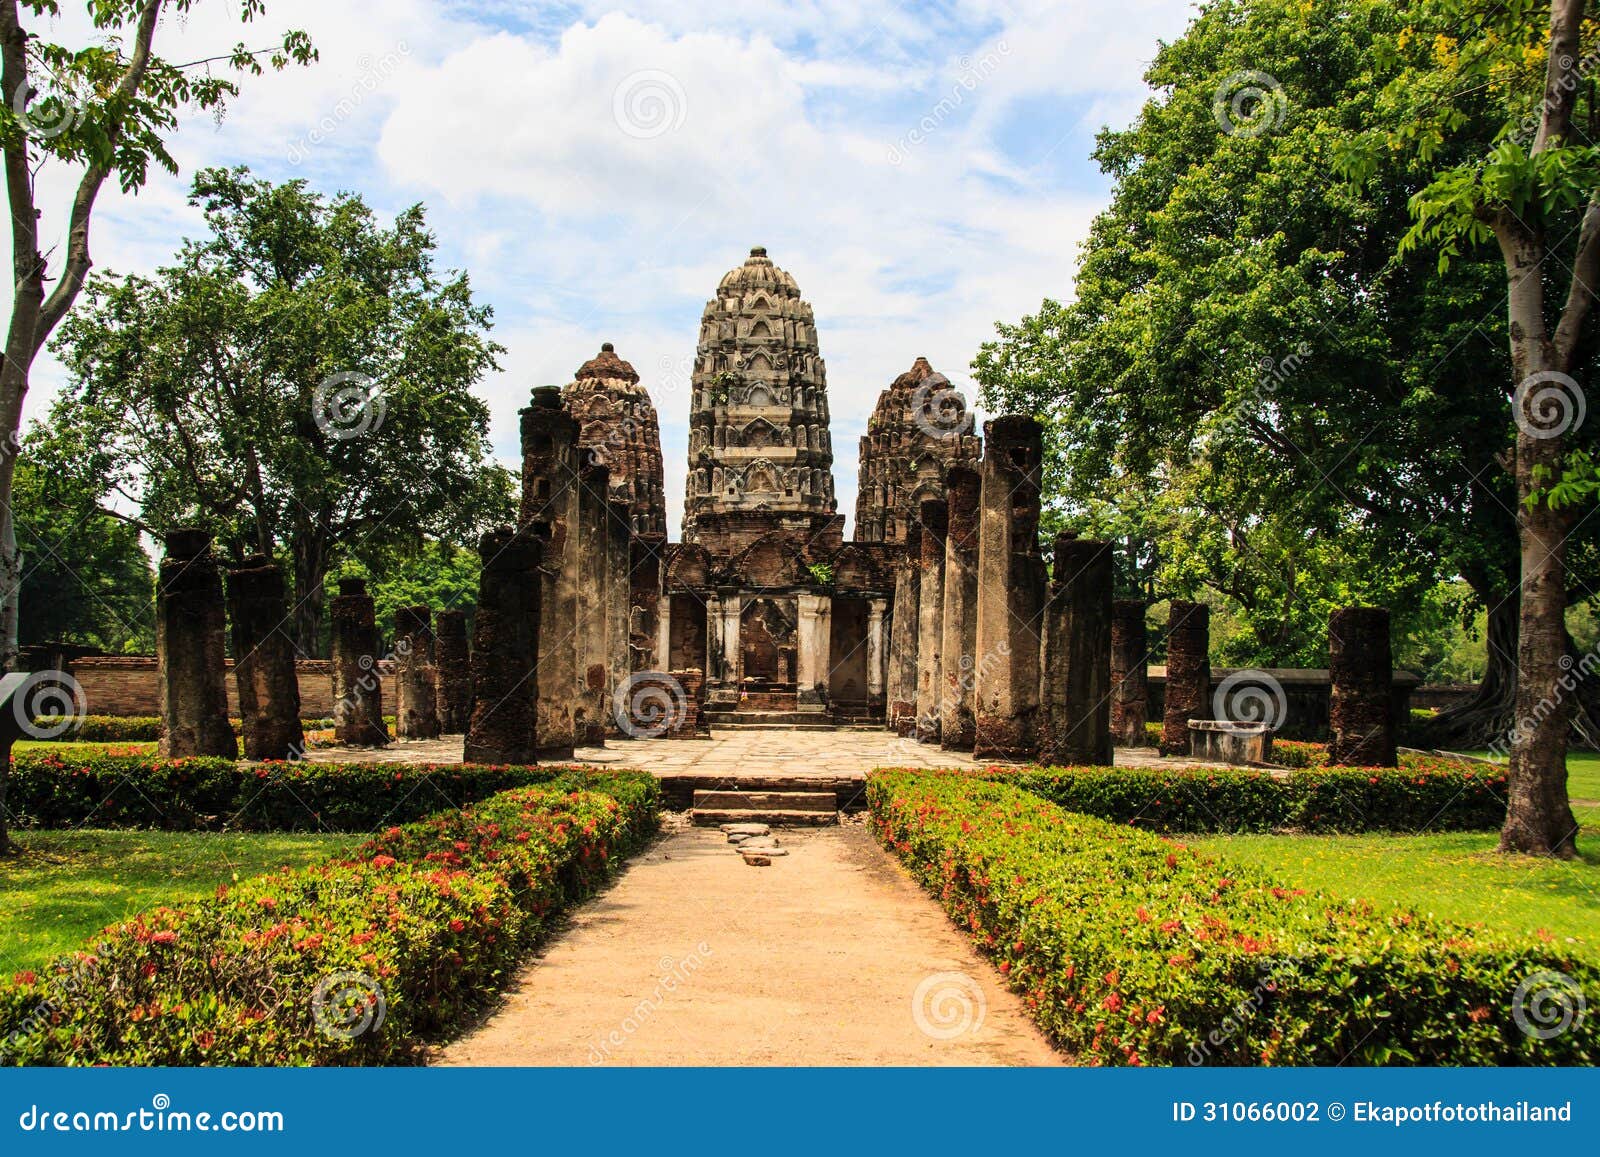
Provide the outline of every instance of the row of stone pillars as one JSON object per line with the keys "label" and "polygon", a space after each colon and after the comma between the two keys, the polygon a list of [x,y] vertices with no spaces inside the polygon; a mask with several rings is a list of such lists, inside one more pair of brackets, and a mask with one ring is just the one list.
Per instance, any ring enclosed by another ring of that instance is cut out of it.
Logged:
{"label": "row of stone pillars", "polygon": [[[986,423],[980,473],[954,466],[947,474],[946,499],[924,501],[906,535],[897,570],[888,673],[888,727],[904,736],[989,758],[1068,764],[1110,764],[1113,745],[1143,746],[1148,709],[1148,647],[1144,602],[1113,599],[1114,571],[1111,544],[1062,534],[1055,540],[1049,580],[1038,542],[1043,429],[1032,417],[1001,416]],[[1395,761],[1388,612],[1374,607],[1337,611],[1330,622],[1332,759],[1336,763],[1392,766]],[[1188,721],[1212,718],[1208,608],[1201,603],[1171,601],[1161,752],[1181,756],[1190,751]]]}
{"label": "row of stone pillars", "polygon": [[[226,634],[230,622],[245,757],[254,760],[299,759],[305,746],[294,642],[290,638],[286,588],[281,568],[264,556],[254,556],[226,572],[226,587],[207,532],[185,529],[168,533],[159,573],[157,648],[163,733],[160,750],[170,757],[210,755],[234,758],[238,750],[226,696]],[[397,735],[407,738],[433,738],[446,731],[464,731],[471,709],[471,682],[465,611],[441,611],[435,621],[428,607],[410,607],[398,612],[395,651]],[[383,711],[378,637],[373,602],[360,579],[341,580],[339,593],[331,602],[335,738],[340,744],[379,747],[389,741]]]}

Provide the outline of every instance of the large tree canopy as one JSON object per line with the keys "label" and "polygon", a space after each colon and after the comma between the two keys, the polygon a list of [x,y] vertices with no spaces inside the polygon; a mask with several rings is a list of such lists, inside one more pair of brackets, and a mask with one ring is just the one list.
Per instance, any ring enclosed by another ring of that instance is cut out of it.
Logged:
{"label": "large tree canopy", "polygon": [[83,306],[64,323],[54,346],[71,376],[38,440],[39,455],[117,512],[135,508],[138,525],[155,532],[195,521],[211,528],[234,557],[253,552],[284,556],[292,563],[296,633],[306,653],[317,651],[324,576],[340,557],[380,546],[419,546],[424,535],[462,541],[510,514],[510,478],[489,458],[487,405],[470,391],[501,349],[488,338],[491,310],[474,302],[466,274],[434,270],[434,242],[418,205],[384,225],[355,194],[325,198],[298,181],[276,186],[240,171],[207,170],[197,177],[191,199],[204,209],[210,236],[187,243],[174,264],[149,277],[104,275],[90,281]]}
{"label": "large tree canopy", "polygon": [[[1396,115],[1382,92],[1401,67],[1387,50],[1415,5],[1350,0],[1222,0],[1205,8],[1181,39],[1161,49],[1146,76],[1154,93],[1132,128],[1102,133],[1096,157],[1115,183],[1111,206],[1093,222],[1070,305],[1051,301],[983,348],[974,366],[988,406],[1048,414],[1050,465],[1066,511],[1095,530],[1128,540],[1143,567],[1127,581],[1151,593],[1189,595],[1205,590],[1237,607],[1246,627],[1226,657],[1240,663],[1307,664],[1323,661],[1329,610],[1360,601],[1394,608],[1398,636],[1438,612],[1439,581],[1459,576],[1470,584],[1473,607],[1489,607],[1491,718],[1505,724],[1515,643],[1517,571],[1515,488],[1503,458],[1513,432],[1501,267],[1492,253],[1454,262],[1441,274],[1432,255],[1397,253],[1412,223],[1407,201],[1430,182],[1439,159],[1393,149],[1374,155],[1369,179],[1357,188],[1336,164],[1351,134]],[[1503,120],[1503,107],[1488,93],[1462,106],[1462,138],[1439,148],[1452,159],[1487,148]]]}

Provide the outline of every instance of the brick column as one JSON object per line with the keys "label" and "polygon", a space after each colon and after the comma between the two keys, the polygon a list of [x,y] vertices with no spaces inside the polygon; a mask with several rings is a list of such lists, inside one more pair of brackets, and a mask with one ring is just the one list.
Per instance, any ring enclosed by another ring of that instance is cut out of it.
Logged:
{"label": "brick column", "polygon": [[465,610],[440,610],[435,617],[436,671],[436,698],[442,732],[448,734],[464,734],[470,722],[472,709],[472,676]]}
{"label": "brick column", "polygon": [[940,745],[945,750],[972,751],[975,739],[973,697],[976,674],[976,616],[978,593],[978,541],[981,477],[975,470],[954,466],[947,472],[948,515],[943,592],[941,655],[941,676],[943,687]]}
{"label": "brick column", "polygon": [[1210,718],[1209,608],[1202,604],[1173,599],[1170,604],[1164,701],[1163,735],[1160,745],[1161,754],[1170,756],[1187,755],[1190,750],[1188,720]]}
{"label": "brick column", "polygon": [[910,734],[915,729],[917,658],[920,626],[921,524],[912,520],[906,525],[902,550],[896,561],[896,579],[891,621],[887,679],[887,726],[901,735]]}
{"label": "brick column", "polygon": [[238,693],[246,758],[257,760],[284,760],[302,757],[305,747],[295,645],[289,634],[284,580],[281,569],[264,556],[255,556],[228,572],[227,592],[232,625],[235,677]]}
{"label": "brick column", "polygon": [[1140,600],[1116,600],[1113,606],[1111,674],[1112,683],[1111,724],[1113,742],[1119,746],[1142,747],[1148,744],[1145,733],[1148,711],[1146,604]]}
{"label": "brick column", "polygon": [[1042,470],[1042,426],[1032,417],[1010,415],[985,422],[985,447],[981,473],[976,644],[975,725],[975,754],[978,758],[1029,759],[1037,757],[1041,651],[1046,578],[1037,540]]}
{"label": "brick column", "polygon": [[542,540],[532,524],[517,531],[502,526],[482,536],[479,547],[482,560],[471,667],[473,705],[462,756],[467,762],[497,764],[528,764],[537,760],[536,681]]}
{"label": "brick column", "polygon": [[1330,619],[1329,634],[1331,690],[1330,711],[1330,762],[1337,765],[1394,767],[1397,759],[1393,712],[1390,614],[1386,608],[1350,607],[1334,611]]}
{"label": "brick column", "polygon": [[[606,602],[607,664],[607,687],[608,703],[626,684],[633,670],[632,540],[633,536],[631,510],[628,501],[613,498],[608,504],[607,565],[608,584]],[[624,734],[613,703],[606,715],[608,731],[614,735]]]}
{"label": "brick column", "polygon": [[916,738],[923,743],[939,743],[942,723],[942,701],[944,688],[941,665],[941,652],[943,637],[944,586],[948,507],[944,500],[923,500],[918,513],[922,528],[920,540],[916,704]]}
{"label": "brick column", "polygon": [[364,579],[339,580],[339,594],[330,602],[335,735],[338,743],[351,746],[384,746],[390,741],[383,718],[382,682],[378,664],[374,601],[367,593]]}
{"label": "brick column", "polygon": [[1065,531],[1056,538],[1041,668],[1041,763],[1109,766],[1112,762],[1111,683],[1113,561],[1110,543],[1079,539]]}
{"label": "brick column", "polygon": [[221,574],[211,551],[211,536],[203,530],[182,529],[166,534],[158,581],[157,652],[163,732],[159,750],[166,757],[217,756],[234,759],[238,756],[237,738],[229,722],[225,675],[226,618]]}
{"label": "brick column", "polygon": [[572,415],[563,409],[559,387],[547,386],[533,390],[531,405],[520,412],[523,462],[521,524],[544,524],[540,584],[540,603],[536,706],[536,732],[541,760],[571,759],[576,739],[575,716],[579,691],[578,648],[578,486],[579,427]]}
{"label": "brick column", "polygon": [[594,459],[584,462],[579,471],[578,524],[578,590],[577,671],[579,680],[576,742],[581,746],[603,746],[610,714],[608,635],[608,600],[611,589],[609,537],[610,523],[608,500],[610,469]]}
{"label": "brick column", "polygon": [[442,733],[437,709],[436,672],[430,608],[422,605],[397,609],[396,616],[395,675],[396,681],[396,733],[399,738],[420,739],[435,739]]}

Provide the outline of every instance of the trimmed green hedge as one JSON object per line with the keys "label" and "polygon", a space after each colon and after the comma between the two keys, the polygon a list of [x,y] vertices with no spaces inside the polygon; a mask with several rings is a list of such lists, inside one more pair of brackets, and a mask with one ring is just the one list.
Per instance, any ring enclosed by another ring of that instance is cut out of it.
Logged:
{"label": "trimmed green hedge", "polygon": [[[128,716],[86,715],[57,738],[62,742],[142,742],[159,741],[162,733],[162,722],[159,716]],[[334,725],[332,718],[302,719],[302,728],[308,732],[331,729]],[[32,722],[37,729],[50,730],[61,725],[61,717],[35,717]],[[237,732],[241,726],[241,720],[235,717],[231,722]],[[392,733],[395,716],[385,716]]]}
{"label": "trimmed green hedge", "polygon": [[98,827],[182,830],[369,832],[380,826],[419,819],[445,808],[476,802],[506,789],[589,775],[586,770],[563,766],[410,765],[393,763],[329,763],[311,762],[244,764],[221,758],[163,759],[159,757],[47,751],[15,754],[6,796],[7,813],[16,827]]}
{"label": "trimmed green hedge", "polygon": [[24,972],[0,992],[0,1059],[13,1064],[218,1065],[306,1065],[404,1063],[416,1060],[420,1044],[459,1027],[466,1011],[482,1004],[559,910],[593,893],[619,861],[642,845],[657,824],[658,790],[654,778],[637,772],[587,776],[592,790],[575,791],[565,782],[501,793],[467,811],[447,811],[428,821],[389,829],[346,860],[254,878],[182,912],[161,908],[109,929],[84,952],[58,962],[42,976]]}
{"label": "trimmed green hedge", "polygon": [[989,773],[1073,811],[1158,832],[1223,833],[1292,830],[1315,832],[1490,830],[1502,827],[1505,817],[1506,772],[1488,765],[1469,765],[1441,759],[1410,759],[1404,767],[1392,769],[1324,767],[1276,773],[1244,767],[1200,768],[1088,767],[998,770]]}
{"label": "trimmed green hedge", "polygon": [[[1553,945],[1514,942],[1415,914],[1283,888],[1253,870],[1226,866],[1172,841],[1063,809],[1005,782],[942,772],[873,772],[866,789],[874,830],[993,960],[1051,1038],[1086,1062],[1102,1064],[1252,1064],[1592,1065],[1600,1060],[1600,1017],[1570,1015],[1580,993],[1591,1008],[1600,1005],[1600,968]],[[1521,1029],[1519,1020],[1543,1032],[1560,1023],[1561,1004],[1548,997],[1566,992],[1568,1027],[1544,1040]]]}

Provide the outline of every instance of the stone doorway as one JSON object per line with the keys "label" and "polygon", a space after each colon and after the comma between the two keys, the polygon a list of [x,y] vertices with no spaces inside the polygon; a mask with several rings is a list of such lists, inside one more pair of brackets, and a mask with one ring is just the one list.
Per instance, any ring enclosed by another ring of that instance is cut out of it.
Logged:
{"label": "stone doorway", "polygon": [[869,604],[865,598],[841,597],[837,595],[832,599],[828,680],[829,702],[840,707],[866,708],[869,701],[867,656],[869,624]]}
{"label": "stone doorway", "polygon": [[750,601],[741,615],[739,650],[742,666],[742,681],[747,688],[763,689],[774,688],[792,689],[795,683],[796,639],[796,613],[793,600],[777,600],[769,598],[757,598]]}
{"label": "stone doorway", "polygon": [[707,649],[707,608],[705,602],[695,594],[675,593],[671,595],[668,670],[698,669],[709,672]]}

